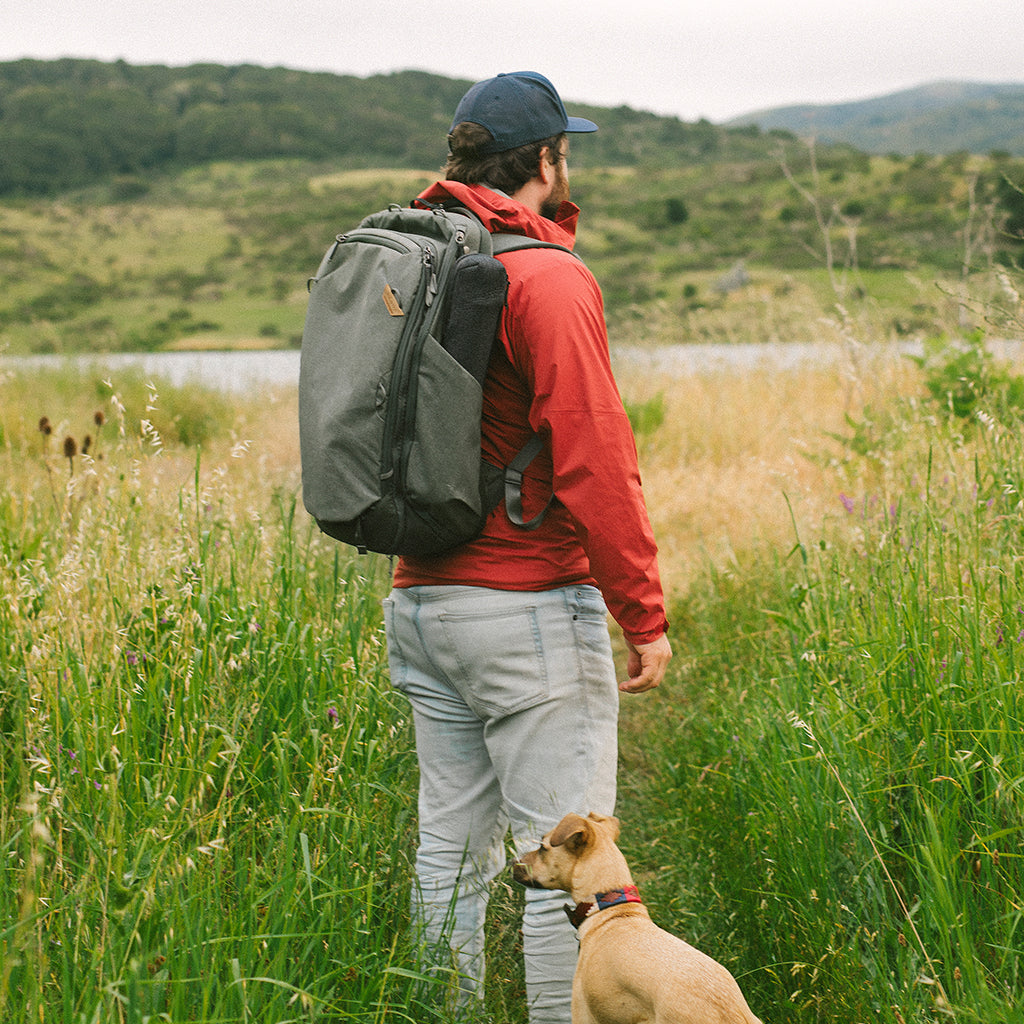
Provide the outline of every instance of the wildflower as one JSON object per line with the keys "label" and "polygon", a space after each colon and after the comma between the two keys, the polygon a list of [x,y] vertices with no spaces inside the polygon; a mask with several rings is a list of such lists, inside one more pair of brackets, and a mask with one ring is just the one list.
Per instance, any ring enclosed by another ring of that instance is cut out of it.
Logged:
{"label": "wildflower", "polygon": [[846,494],[841,492],[839,495],[839,499],[846,511],[851,514],[855,511],[856,504],[854,500]]}
{"label": "wildflower", "polygon": [[338,721],[339,717],[337,709],[333,706],[332,706],[327,709],[327,716],[330,721],[335,725]]}
{"label": "wildflower", "polygon": [[69,435],[65,439],[63,443],[63,454],[69,463],[69,472],[73,474],[74,466],[73,460],[78,453],[78,448],[77,443],[73,437]]}

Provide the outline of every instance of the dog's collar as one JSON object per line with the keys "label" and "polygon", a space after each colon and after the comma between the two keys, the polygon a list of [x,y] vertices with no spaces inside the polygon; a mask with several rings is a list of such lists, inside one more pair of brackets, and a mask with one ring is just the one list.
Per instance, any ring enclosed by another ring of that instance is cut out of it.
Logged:
{"label": "dog's collar", "polygon": [[573,927],[578,929],[585,919],[592,913],[607,909],[614,906],[629,903],[642,903],[638,890],[634,884],[602,893],[595,894],[592,900],[579,902],[573,907],[567,904],[563,907]]}

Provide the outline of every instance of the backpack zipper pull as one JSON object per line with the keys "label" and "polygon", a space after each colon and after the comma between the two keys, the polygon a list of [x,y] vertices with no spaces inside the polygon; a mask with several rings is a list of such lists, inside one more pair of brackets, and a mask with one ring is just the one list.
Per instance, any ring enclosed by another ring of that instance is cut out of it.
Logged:
{"label": "backpack zipper pull", "polygon": [[425,305],[429,308],[433,301],[438,291],[438,286],[436,273],[434,265],[434,254],[432,249],[429,245],[424,248],[423,257],[423,263],[425,270],[429,271],[429,278],[427,286],[427,291],[425,299]]}

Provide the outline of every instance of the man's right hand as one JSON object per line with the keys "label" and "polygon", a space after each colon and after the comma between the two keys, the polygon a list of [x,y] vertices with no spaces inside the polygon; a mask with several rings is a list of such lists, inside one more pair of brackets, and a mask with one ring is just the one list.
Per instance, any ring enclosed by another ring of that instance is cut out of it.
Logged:
{"label": "man's right hand", "polygon": [[620,691],[630,693],[642,693],[659,686],[665,675],[672,651],[666,634],[662,634],[657,640],[643,644],[633,644],[627,641],[629,655],[627,669],[630,679],[619,684]]}

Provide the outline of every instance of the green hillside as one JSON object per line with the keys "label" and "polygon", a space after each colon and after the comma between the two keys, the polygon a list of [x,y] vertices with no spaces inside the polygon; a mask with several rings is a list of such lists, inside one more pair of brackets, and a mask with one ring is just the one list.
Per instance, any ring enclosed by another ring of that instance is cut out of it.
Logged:
{"label": "green hillside", "polygon": [[[334,235],[390,202],[405,204],[437,175],[449,116],[466,83],[413,72],[362,79],[248,67],[144,68],[70,60],[0,64],[0,176],[9,186],[0,203],[0,351],[10,353],[296,345],[301,333],[308,278]],[[577,247],[603,287],[613,342],[814,340],[839,301],[847,312],[871,314],[873,338],[941,333],[967,287],[989,300],[999,267],[1019,265],[1024,249],[1024,160],[1004,155],[873,156],[843,145],[810,147],[789,133],[693,124],[622,108],[606,110],[572,105],[603,126],[572,149],[572,194],[583,210]],[[36,146],[7,144],[19,132]]]}
{"label": "green hillside", "polygon": [[[794,142],[773,158],[656,168],[572,168],[573,195],[583,209],[577,247],[603,287],[614,340],[810,340],[839,296],[851,308],[870,305],[884,336],[936,331],[948,316],[949,292],[961,288],[965,259],[972,277],[991,281],[993,268],[1020,260],[1024,197],[1009,181],[1024,182],[1024,161],[944,158],[874,158],[842,151],[820,154],[813,170],[807,149]],[[406,203],[436,175],[431,169],[339,170],[334,161],[279,160],[243,162],[221,161],[154,177],[126,199],[117,180],[50,198],[0,200],[0,352],[38,352],[292,345],[300,336],[306,301],[305,283],[333,236],[390,202]],[[750,285],[729,291],[725,277],[742,260]]]}

